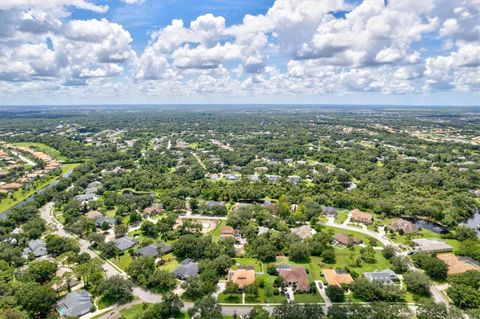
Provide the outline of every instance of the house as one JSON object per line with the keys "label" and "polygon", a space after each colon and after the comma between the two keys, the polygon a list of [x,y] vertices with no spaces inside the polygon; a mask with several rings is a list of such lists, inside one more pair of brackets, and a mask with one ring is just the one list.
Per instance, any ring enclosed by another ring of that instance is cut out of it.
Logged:
{"label": "house", "polygon": [[143,247],[135,251],[134,254],[135,255],[143,257],[155,257],[159,255],[158,248],[158,246],[154,244],[150,244],[150,245]]}
{"label": "house", "polygon": [[349,273],[345,271],[341,271],[333,269],[323,269],[322,272],[328,284],[328,285],[341,287],[343,285],[349,284],[353,283],[353,279]]}
{"label": "house", "polygon": [[198,263],[192,262],[194,261],[190,259],[186,259],[181,262],[181,263],[174,271],[173,273],[175,277],[179,279],[186,280],[186,279],[198,276],[199,270],[199,268]]}
{"label": "house", "polygon": [[418,231],[418,226],[411,222],[403,219],[397,219],[390,224],[389,227],[391,230],[399,232],[403,234],[410,234],[414,233]]}
{"label": "house", "polygon": [[240,267],[236,270],[230,270],[228,274],[228,281],[238,285],[238,287],[242,289],[255,283],[255,271],[253,268],[249,267]]}
{"label": "house", "polygon": [[84,215],[90,219],[94,219],[95,220],[99,218],[104,216],[103,214],[98,211],[91,210],[89,211]]}
{"label": "house", "polygon": [[448,252],[452,252],[453,250],[452,246],[451,246],[444,242],[437,239],[433,239],[421,238],[419,239],[414,239],[412,240],[416,248],[415,252],[420,253],[435,253]]}
{"label": "house", "polygon": [[159,255],[163,255],[172,252],[173,250],[172,246],[171,246],[164,243],[158,245],[154,244],[151,244],[147,246],[141,248],[135,251],[134,254],[138,256],[146,257],[151,256],[155,257]]}
{"label": "house", "polygon": [[258,228],[258,236],[265,234],[269,231],[269,228],[268,227],[260,226]]}
{"label": "house", "polygon": [[302,227],[296,228],[291,229],[291,233],[296,235],[302,239],[303,240],[310,237],[317,232],[309,226],[307,225],[303,225]]}
{"label": "house", "polygon": [[288,182],[295,185],[299,183],[301,179],[301,177],[296,175],[291,175],[293,176],[288,176]]}
{"label": "house", "polygon": [[455,256],[454,254],[449,253],[445,254],[439,254],[436,256],[447,264],[448,268],[448,275],[454,275],[462,273],[471,270],[480,270],[480,264],[474,260],[468,257]]}
{"label": "house", "polygon": [[115,247],[116,246],[120,251],[124,251],[133,247],[139,243],[135,240],[127,236],[125,236],[114,240]]}
{"label": "house", "polygon": [[162,206],[163,205],[159,204],[157,205],[153,205],[149,207],[144,208],[143,211],[144,215],[149,216],[151,216],[159,214],[165,210]]}
{"label": "house", "polygon": [[75,291],[70,293],[56,303],[56,308],[59,314],[64,317],[79,317],[89,312],[93,308],[93,304],[91,300],[91,296],[89,292],[84,290],[80,291]]}
{"label": "house", "polygon": [[97,227],[101,227],[104,223],[108,224],[109,227],[113,227],[116,223],[116,221],[115,219],[111,217],[105,216],[102,215],[95,220],[95,224]]}
{"label": "house", "polygon": [[232,208],[232,211],[236,212],[237,211],[241,209],[242,208],[249,208],[253,207],[253,204],[247,203],[242,203],[238,202],[234,204]]}
{"label": "house", "polygon": [[36,257],[39,257],[44,256],[48,254],[47,247],[46,243],[42,240],[41,239],[37,239],[35,240],[31,240],[28,245],[23,251],[22,256],[24,258],[28,258],[29,255],[32,254]]}
{"label": "house", "polygon": [[355,245],[359,245],[360,244],[364,242],[362,240],[358,238],[353,236],[349,236],[348,234],[343,233],[339,233],[333,237],[334,242],[335,242],[341,245],[348,247]]}
{"label": "house", "polygon": [[400,282],[400,278],[396,273],[389,269],[384,269],[386,270],[370,272],[365,272],[364,275],[367,279],[368,281],[373,282],[373,281],[382,283],[385,285],[391,285],[395,283],[399,283]]}
{"label": "house", "polygon": [[269,182],[276,183],[280,180],[281,176],[277,175],[266,175],[266,177]]}
{"label": "house", "polygon": [[99,198],[99,196],[95,194],[82,194],[75,196],[75,198],[78,201],[84,202],[93,201],[97,201]]}
{"label": "house", "polygon": [[223,201],[206,201],[205,204],[205,206],[209,208],[216,207],[223,207],[225,206],[225,202]]}
{"label": "house", "polygon": [[311,288],[305,268],[301,267],[291,267],[287,268],[281,268],[277,270],[280,276],[285,283],[299,291],[310,291]]}
{"label": "house", "polygon": [[322,209],[322,214],[329,216],[336,216],[337,212],[336,208],[328,206],[323,208]]}
{"label": "house", "polygon": [[226,180],[235,181],[239,181],[241,177],[241,175],[239,174],[234,174],[226,173],[228,174],[223,174],[223,176]]}
{"label": "house", "polygon": [[224,226],[221,228],[220,239],[223,240],[228,237],[232,237],[236,239],[236,240],[240,240],[241,236],[238,230],[236,230],[231,227],[227,226]]}
{"label": "house", "polygon": [[248,175],[247,179],[248,177],[249,181],[253,182],[256,182],[260,180],[260,177],[257,175]]}
{"label": "house", "polygon": [[371,214],[363,212],[358,209],[356,209],[352,211],[351,216],[351,221],[353,222],[357,222],[367,224],[371,224],[373,221],[373,217]]}

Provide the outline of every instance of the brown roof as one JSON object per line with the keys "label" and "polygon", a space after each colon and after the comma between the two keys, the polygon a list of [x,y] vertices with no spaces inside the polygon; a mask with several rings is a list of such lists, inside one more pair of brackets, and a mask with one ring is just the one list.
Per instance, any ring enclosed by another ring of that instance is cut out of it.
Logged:
{"label": "brown roof", "polygon": [[221,235],[229,235],[233,236],[234,232],[235,232],[233,228],[228,226],[223,226],[221,229]]}
{"label": "brown roof", "polygon": [[352,218],[351,216],[352,221],[356,221],[366,223],[372,223],[373,217],[371,214],[363,212],[358,209],[356,209],[352,211]]}
{"label": "brown roof", "polygon": [[418,231],[418,227],[413,223],[409,221],[403,219],[399,219],[394,221],[389,225],[389,228],[395,231],[397,231],[401,230],[403,233],[408,234],[414,233]]}
{"label": "brown roof", "polygon": [[155,207],[151,206],[152,207],[146,207],[143,211],[145,214],[150,215],[161,213],[163,210],[163,209],[159,207]]}
{"label": "brown roof", "polygon": [[345,246],[349,246],[361,244],[363,241],[360,239],[356,237],[351,237],[350,239],[349,235],[348,235],[344,233],[340,233],[334,236],[334,240],[341,244]]}
{"label": "brown roof", "polygon": [[228,276],[228,280],[238,285],[240,287],[238,288],[243,288],[247,286],[249,286],[255,283],[255,271],[254,269],[250,269],[240,268],[241,269],[234,270],[230,270]]}
{"label": "brown roof", "polygon": [[476,265],[472,262],[472,263],[467,262],[461,259],[453,254],[438,254],[437,256],[438,258],[446,263],[448,267],[448,275],[452,275],[459,274],[465,272],[469,270],[480,270],[480,267]]}
{"label": "brown roof", "polygon": [[91,219],[95,219],[103,216],[103,214],[97,211],[92,210],[88,211],[85,215],[87,217]]}
{"label": "brown roof", "polygon": [[18,183],[10,183],[6,184],[2,185],[1,184],[0,189],[9,189],[13,190],[18,189],[22,187],[22,184]]}
{"label": "brown roof", "polygon": [[339,286],[339,287],[343,285],[353,283],[353,279],[349,273],[337,273],[337,271],[333,269],[323,269],[323,273],[328,285],[335,286]]}
{"label": "brown roof", "polygon": [[308,280],[308,276],[305,270],[305,268],[301,267],[291,267],[293,268],[283,269],[278,269],[279,275],[284,281],[290,285],[296,284],[295,285],[298,290],[307,291],[311,288]]}

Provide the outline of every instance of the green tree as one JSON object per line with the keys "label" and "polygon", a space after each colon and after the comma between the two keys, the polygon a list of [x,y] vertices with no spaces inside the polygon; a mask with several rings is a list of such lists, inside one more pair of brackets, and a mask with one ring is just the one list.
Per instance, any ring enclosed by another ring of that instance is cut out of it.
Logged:
{"label": "green tree", "polygon": [[417,271],[408,271],[403,275],[404,281],[407,287],[407,290],[413,293],[426,296],[430,296],[430,281],[427,275],[421,272]]}
{"label": "green tree", "polygon": [[30,264],[27,271],[28,276],[38,283],[44,283],[50,280],[54,277],[57,270],[57,264],[46,260],[38,260],[40,261],[35,261]]}
{"label": "green tree", "polygon": [[113,276],[108,278],[101,283],[98,288],[98,292],[103,295],[104,298],[110,301],[117,302],[122,304],[132,300],[132,294],[133,286],[131,282],[125,279],[120,276]]}
{"label": "green tree", "polygon": [[161,319],[174,318],[178,317],[181,313],[181,308],[183,307],[183,303],[178,296],[174,294],[169,293],[163,296],[163,302],[155,304],[149,308],[141,315],[141,319]]}
{"label": "green tree", "polygon": [[52,308],[56,300],[56,294],[50,287],[46,285],[42,285],[34,283],[26,283],[28,284],[23,284],[15,291],[15,296],[19,304],[24,309],[34,318],[42,317],[48,313]]}
{"label": "green tree", "polygon": [[222,319],[221,307],[217,304],[215,300],[209,296],[207,296],[197,301],[196,301],[193,308],[188,311],[192,317],[196,315],[199,319]]}
{"label": "green tree", "polygon": [[169,291],[175,287],[176,285],[176,281],[172,274],[167,271],[159,269],[156,269],[153,273],[148,279],[148,283],[147,284],[148,288],[157,292],[161,292],[164,293]]}
{"label": "green tree", "polygon": [[288,254],[290,260],[296,262],[308,262],[310,258],[310,249],[308,245],[302,242],[298,242],[292,244],[289,249]]}
{"label": "green tree", "polygon": [[345,300],[345,296],[343,288],[336,286],[329,285],[326,289],[326,293],[329,298],[332,302],[342,302]]}

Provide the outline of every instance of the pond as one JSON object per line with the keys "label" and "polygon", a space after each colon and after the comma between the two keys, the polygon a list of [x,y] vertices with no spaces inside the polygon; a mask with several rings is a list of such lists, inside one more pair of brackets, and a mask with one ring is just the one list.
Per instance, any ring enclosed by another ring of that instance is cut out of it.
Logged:
{"label": "pond", "polygon": [[412,217],[407,217],[403,218],[413,223],[418,227],[427,229],[435,233],[440,234],[445,234],[449,233],[449,230],[445,227],[435,222],[429,220]]}
{"label": "pond", "polygon": [[476,230],[477,234],[477,238],[478,236],[480,239],[480,208],[477,208],[477,210],[475,214],[463,223],[460,225],[463,225],[471,228]]}

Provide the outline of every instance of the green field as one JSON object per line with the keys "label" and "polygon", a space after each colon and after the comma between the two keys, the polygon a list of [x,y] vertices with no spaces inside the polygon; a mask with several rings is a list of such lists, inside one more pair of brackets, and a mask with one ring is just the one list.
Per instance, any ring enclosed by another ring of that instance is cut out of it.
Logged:
{"label": "green field", "polygon": [[61,175],[57,176],[45,176],[41,178],[33,183],[34,187],[31,188],[27,191],[20,189],[0,201],[0,213],[14,206],[20,202],[26,199],[41,189],[45,187],[52,182],[60,178],[64,174],[70,170],[78,166],[80,164],[64,164],[61,168]]}
{"label": "green field", "polygon": [[132,261],[132,257],[128,251],[125,251],[123,255],[111,258],[110,260],[116,265],[120,268],[125,271]]}
{"label": "green field", "polygon": [[[256,272],[262,272],[263,270],[264,269],[262,264],[258,259],[254,258],[234,258],[235,261],[241,266],[252,267],[254,268]],[[232,268],[233,269],[237,269],[238,267],[237,265],[233,265]]]}

